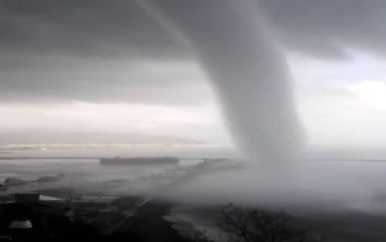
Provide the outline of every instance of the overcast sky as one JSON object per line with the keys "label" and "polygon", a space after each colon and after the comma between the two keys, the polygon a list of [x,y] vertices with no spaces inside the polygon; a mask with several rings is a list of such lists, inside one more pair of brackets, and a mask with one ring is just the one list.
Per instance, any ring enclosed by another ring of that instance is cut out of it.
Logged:
{"label": "overcast sky", "polygon": [[[0,129],[9,132],[32,131],[36,132],[49,131],[125,132],[151,134],[167,134],[193,138],[213,143],[230,144],[217,104],[215,96],[206,77],[195,60],[189,47],[185,46],[167,29],[137,5],[136,1],[118,0],[45,0],[21,1],[0,0]],[[261,0],[271,29],[278,38],[294,77],[298,112],[306,128],[311,144],[321,146],[358,147],[381,147],[386,145],[386,24],[386,2],[377,0]],[[186,1],[164,0],[163,4],[182,12],[189,12]]]}

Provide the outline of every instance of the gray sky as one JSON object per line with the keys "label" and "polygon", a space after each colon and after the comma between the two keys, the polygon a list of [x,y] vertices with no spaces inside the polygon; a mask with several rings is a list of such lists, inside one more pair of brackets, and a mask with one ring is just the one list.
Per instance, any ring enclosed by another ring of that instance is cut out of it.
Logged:
{"label": "gray sky", "polygon": [[[0,0],[0,129],[13,132],[50,130],[73,131],[129,132],[151,134],[169,134],[189,137],[215,143],[229,143],[209,82],[192,55],[192,51],[138,6],[135,1],[115,0],[108,1],[96,0],[50,0],[16,1]],[[308,132],[309,139],[314,146],[360,146],[377,147],[386,145],[386,99],[386,75],[384,54],[386,45],[386,2],[374,0],[261,0],[272,31],[279,39],[295,78],[295,88],[298,111]],[[170,10],[189,13],[189,1],[164,0],[163,4],[170,4]],[[220,0],[211,0],[209,4],[220,4]]]}

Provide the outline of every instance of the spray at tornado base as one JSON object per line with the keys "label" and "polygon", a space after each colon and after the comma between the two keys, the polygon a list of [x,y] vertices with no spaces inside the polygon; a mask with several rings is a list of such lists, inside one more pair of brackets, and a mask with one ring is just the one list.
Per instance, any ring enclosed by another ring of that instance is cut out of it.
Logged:
{"label": "spray at tornado base", "polygon": [[[141,5],[146,12],[156,18],[159,23],[176,35],[180,38],[181,34],[185,36],[185,40],[189,43],[218,95],[229,130],[236,144],[249,158],[262,164],[275,166],[297,160],[301,141],[298,134],[300,126],[294,108],[291,90],[291,78],[282,54],[276,46],[276,42],[264,23],[264,19],[255,1],[245,0],[225,0],[219,1],[215,0],[203,1],[178,0],[180,1],[152,1]],[[179,12],[181,6],[188,6],[189,11]]]}

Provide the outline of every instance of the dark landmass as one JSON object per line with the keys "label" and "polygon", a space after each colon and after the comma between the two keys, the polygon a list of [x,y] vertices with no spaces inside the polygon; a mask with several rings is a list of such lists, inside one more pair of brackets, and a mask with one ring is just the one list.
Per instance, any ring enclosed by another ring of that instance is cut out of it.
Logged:
{"label": "dark landmass", "polygon": [[135,215],[123,223],[121,227],[115,232],[114,237],[120,236],[125,237],[125,235],[131,237],[135,238],[139,241],[154,242],[186,242],[190,240],[182,237],[177,231],[172,228],[173,224],[163,218],[170,212],[170,210],[173,205],[172,203],[164,201],[158,201],[152,200],[143,206],[139,208]]}
{"label": "dark landmass", "polygon": [[[43,201],[27,209],[15,209],[20,211],[27,210],[33,224],[37,231],[33,236],[38,236],[39,241],[69,241],[73,240],[102,241],[161,241],[180,242],[197,241],[206,242],[211,241],[206,239],[197,240],[186,236],[180,229],[187,230],[195,236],[202,235],[194,229],[196,221],[205,221],[204,225],[208,223],[216,225],[224,223],[218,206],[184,204],[151,198],[146,196],[136,195],[129,196],[120,194],[113,194],[110,189],[91,190],[74,187],[57,187],[38,191],[43,195],[58,198],[63,201]],[[285,217],[291,227],[305,228],[310,239],[305,238],[303,242],[319,242],[323,241],[342,242],[349,242],[386,241],[386,216],[381,214],[372,214],[352,210],[346,211],[325,212],[318,214],[289,215]],[[169,176],[165,178],[168,182],[164,183],[157,181],[157,189],[170,189],[199,175],[204,173],[230,169],[238,169],[240,165],[223,159],[209,159],[191,168],[181,175]],[[15,210],[12,206],[13,195],[0,197],[0,237],[11,233],[6,229]],[[180,217],[187,218],[185,222],[171,219],[169,217],[180,218],[173,213],[180,207],[191,213]],[[103,186],[110,183],[114,186],[125,186],[125,180],[115,179],[97,185]],[[74,212],[74,217],[70,222],[65,215],[66,206]],[[42,176],[41,181],[50,182],[56,176]],[[219,226],[219,235],[230,231],[223,226]],[[278,212],[272,211],[273,216]],[[379,197],[380,201],[385,197]],[[229,201],[224,201],[224,205]],[[272,217],[268,212],[268,217]]]}
{"label": "dark landmass", "polygon": [[[33,223],[33,228],[28,234],[28,241],[67,241],[76,240],[99,241],[122,241],[145,242],[187,242],[188,240],[180,236],[178,232],[172,228],[172,223],[164,219],[169,212],[173,204],[165,201],[150,200],[144,197],[138,196],[126,196],[120,197],[107,204],[99,201],[91,202],[82,202],[79,200],[68,200],[64,202],[59,201],[49,202],[32,202],[26,203],[12,202],[12,196],[1,197],[3,202],[0,206],[0,236],[8,236],[12,237],[14,241],[24,241],[23,235],[19,234],[15,234],[12,230],[8,229],[9,224],[14,220],[27,218]],[[68,188],[52,189],[40,192],[46,195],[66,196],[70,193],[75,191]],[[66,212],[69,208],[74,214],[73,219],[66,217]]]}
{"label": "dark landmass", "polygon": [[[193,229],[194,225],[185,226],[195,220],[180,222],[172,222],[164,218],[173,213],[172,209],[178,207],[189,212],[186,217],[198,217],[202,220],[218,226],[225,232],[229,232],[226,227],[218,206],[193,205],[181,204],[164,200],[152,199],[142,196],[116,196],[76,191],[74,188],[63,187],[43,190],[39,191],[42,195],[55,197],[62,200],[56,201],[44,201],[22,205],[13,203],[13,195],[8,195],[1,197],[0,212],[0,236],[16,236],[7,228],[11,220],[19,216],[21,211],[31,220],[35,230],[29,235],[30,241],[69,241],[73,240],[104,241],[159,242],[177,242],[210,241],[210,240],[197,240],[187,237],[177,229],[182,227],[190,229],[193,234],[197,232]],[[357,211],[342,211],[338,212],[311,215],[293,216],[286,215],[285,219],[290,227],[305,228],[307,235],[303,241],[363,242],[372,241],[386,241],[386,216],[366,213]],[[112,197],[108,201],[104,199],[91,201],[83,198],[88,196],[105,197]],[[74,217],[70,220],[64,215],[67,208],[74,212]],[[277,212],[272,212],[273,216]],[[15,239],[14,241],[23,241]]]}

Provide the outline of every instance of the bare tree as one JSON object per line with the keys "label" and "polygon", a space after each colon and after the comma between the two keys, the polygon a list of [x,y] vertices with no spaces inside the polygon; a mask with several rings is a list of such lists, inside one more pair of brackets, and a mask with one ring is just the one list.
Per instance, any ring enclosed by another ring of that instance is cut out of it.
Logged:
{"label": "bare tree", "polygon": [[312,229],[297,228],[289,226],[288,216],[283,213],[277,213],[258,210],[251,208],[246,208],[234,205],[235,204],[229,204],[220,208],[220,210],[224,219],[223,224],[230,233],[230,241],[251,242],[305,242],[305,235]]}
{"label": "bare tree", "polygon": [[207,231],[203,229],[199,229],[191,223],[184,223],[179,225],[188,241],[203,242],[225,241],[234,242],[321,242],[325,239],[315,230],[311,227],[307,227],[301,219],[292,217],[282,212],[275,212],[239,206],[233,204],[229,204],[211,211],[216,211],[210,217],[217,222],[218,234],[209,238]]}

